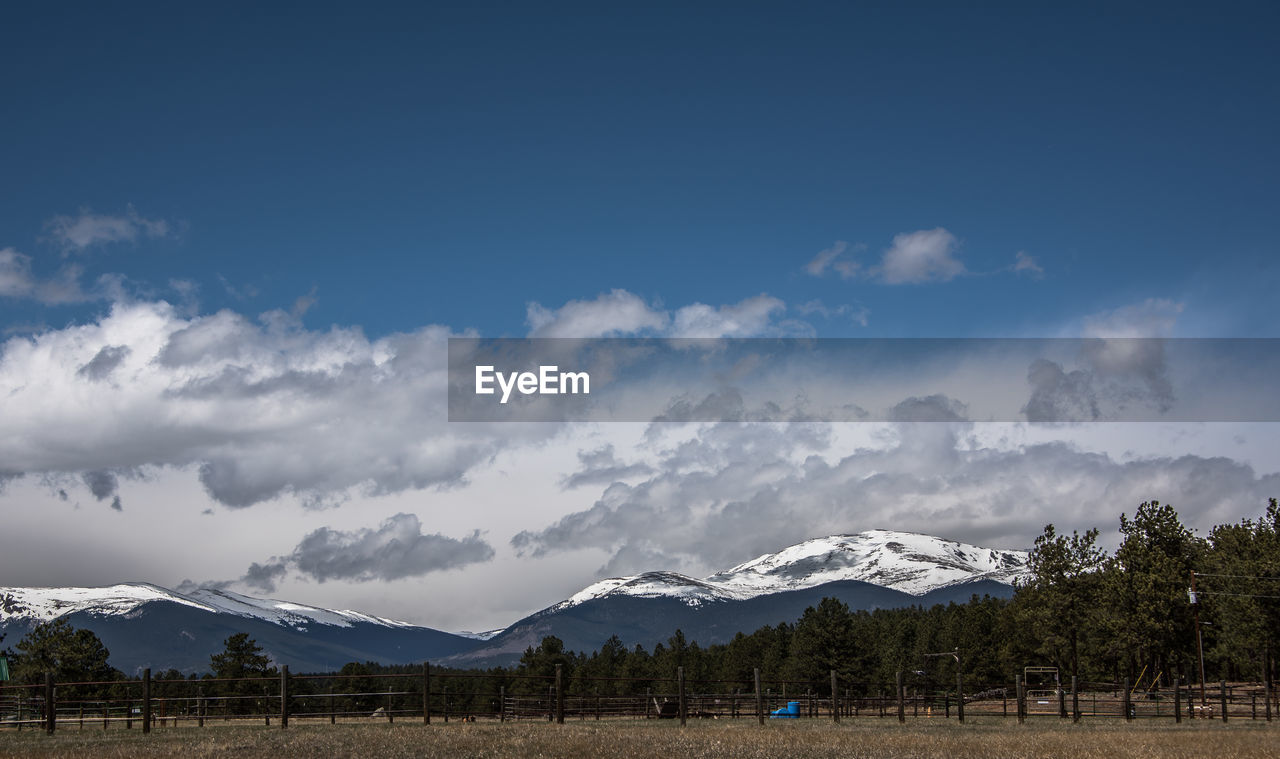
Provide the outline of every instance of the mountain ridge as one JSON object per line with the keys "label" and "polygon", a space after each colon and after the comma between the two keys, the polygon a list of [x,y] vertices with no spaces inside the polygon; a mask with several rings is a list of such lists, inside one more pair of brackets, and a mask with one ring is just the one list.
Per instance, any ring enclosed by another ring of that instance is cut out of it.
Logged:
{"label": "mountain ridge", "polygon": [[[861,533],[812,538],[699,579],[666,570],[599,580],[567,598],[496,631],[453,633],[351,610],[336,610],[205,587],[183,592],[141,581],[98,587],[0,587],[0,630],[25,630],[41,622],[64,617],[99,634],[112,650],[112,663],[126,671],[144,666],[201,671],[228,633],[251,630],[274,660],[298,669],[322,669],[359,659],[405,664],[432,658],[459,666],[512,664],[536,636],[557,635],[571,648],[591,651],[617,632],[631,644],[652,645],[679,627],[707,644],[729,639],[734,633],[796,619],[805,607],[830,594],[858,609],[887,608],[967,599],[969,592],[1011,596],[1014,582],[1027,573],[1027,552],[986,548],[918,533],[872,529]],[[155,661],[162,651],[173,662]]]}

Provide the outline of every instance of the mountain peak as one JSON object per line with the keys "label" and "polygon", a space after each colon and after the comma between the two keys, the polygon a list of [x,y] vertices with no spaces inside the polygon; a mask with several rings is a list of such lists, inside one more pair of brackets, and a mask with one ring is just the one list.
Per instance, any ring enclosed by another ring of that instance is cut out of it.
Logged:
{"label": "mountain peak", "polygon": [[1027,552],[986,548],[923,534],[875,528],[858,533],[808,539],[774,553],[766,554],[700,580],[674,572],[654,571],[632,576],[609,578],[594,583],[548,611],[571,607],[598,598],[614,595],[675,598],[693,607],[720,600],[739,600],[842,581],[860,581],[917,596],[942,588],[983,579],[1009,584],[1026,573]]}
{"label": "mountain peak", "polygon": [[835,581],[856,580],[894,589],[914,595],[921,595],[940,588],[986,578],[1008,584],[1026,572],[1027,552],[985,548],[929,535],[892,530],[876,529],[849,535],[837,535],[807,540],[772,554],[766,554],[710,577],[706,581],[734,590],[768,592],[804,588]]}

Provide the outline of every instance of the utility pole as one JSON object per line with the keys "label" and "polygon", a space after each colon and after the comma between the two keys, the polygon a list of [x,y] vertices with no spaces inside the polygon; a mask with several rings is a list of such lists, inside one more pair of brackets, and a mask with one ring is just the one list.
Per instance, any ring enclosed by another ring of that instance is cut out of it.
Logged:
{"label": "utility pole", "polygon": [[1192,570],[1190,578],[1191,584],[1189,593],[1191,606],[1193,606],[1199,659],[1201,704],[1202,708],[1206,705],[1205,684],[1205,674],[1201,625],[1198,611],[1199,607],[1196,586],[1196,574]]}

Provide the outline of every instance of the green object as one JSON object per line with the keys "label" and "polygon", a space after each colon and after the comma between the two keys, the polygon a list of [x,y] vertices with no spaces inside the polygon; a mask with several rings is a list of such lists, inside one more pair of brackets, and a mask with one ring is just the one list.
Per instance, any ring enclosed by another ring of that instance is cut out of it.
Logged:
{"label": "green object", "polygon": [[3,657],[0,657],[0,681],[8,681],[10,678],[7,658]]}

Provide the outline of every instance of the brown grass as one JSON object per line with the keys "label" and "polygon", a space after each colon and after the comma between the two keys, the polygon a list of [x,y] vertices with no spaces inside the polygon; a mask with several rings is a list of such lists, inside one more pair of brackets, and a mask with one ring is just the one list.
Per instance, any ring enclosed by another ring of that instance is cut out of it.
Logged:
{"label": "brown grass", "polygon": [[1098,721],[1076,725],[1037,719],[1025,725],[994,719],[972,719],[962,725],[946,720],[912,721],[901,727],[895,720],[862,718],[837,726],[825,721],[771,723],[762,728],[749,720],[692,723],[684,730],[672,722],[588,722],[559,726],[540,722],[511,724],[320,724],[291,726],[288,730],[247,725],[158,729],[146,736],[138,730],[84,731],[65,729],[51,737],[35,731],[0,731],[0,757],[181,757],[187,759],[210,757],[438,757],[451,759],[511,757],[618,757],[622,759],[695,759],[729,757],[749,759],[809,759],[819,757],[863,757],[879,759],[1069,757],[1115,759],[1134,757],[1227,757],[1245,759],[1277,756],[1280,751],[1280,723],[1238,721],[1226,725],[1205,720],[1179,725],[1149,722]]}

